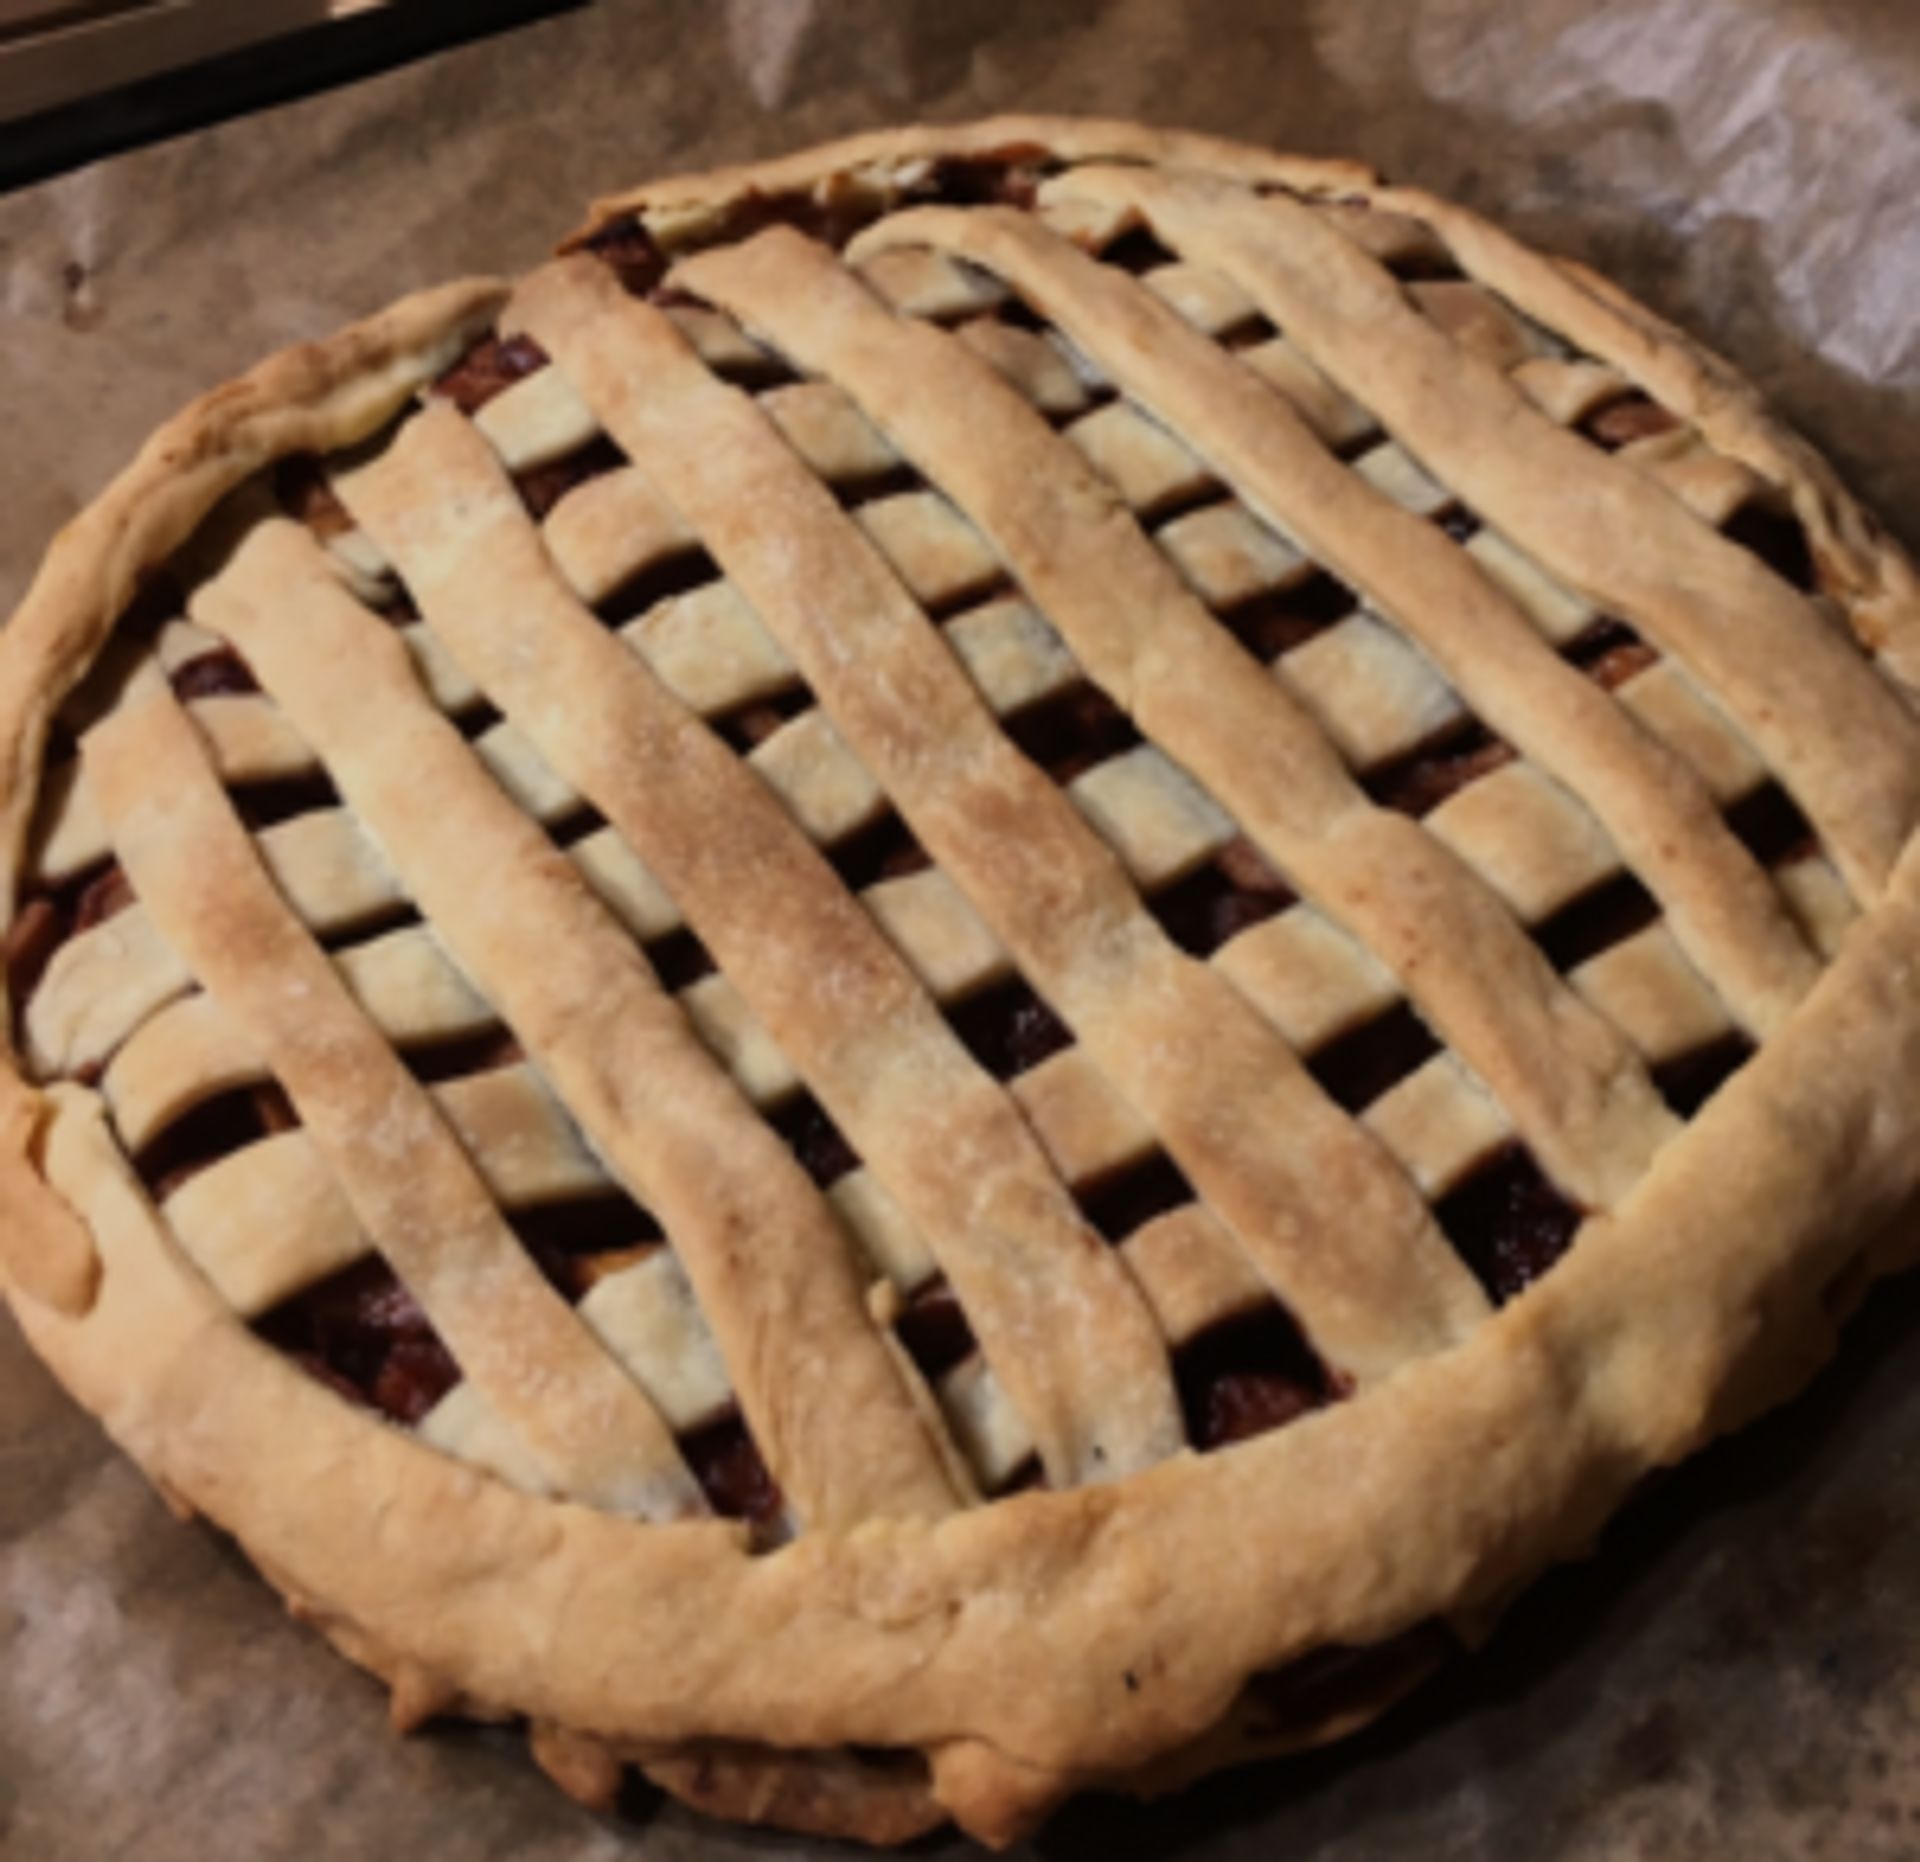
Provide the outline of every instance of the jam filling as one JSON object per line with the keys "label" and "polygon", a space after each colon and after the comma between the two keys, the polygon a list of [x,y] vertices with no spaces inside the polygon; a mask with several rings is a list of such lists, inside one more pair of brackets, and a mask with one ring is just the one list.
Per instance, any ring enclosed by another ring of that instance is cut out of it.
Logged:
{"label": "jam filling", "polygon": [[682,928],[646,945],[645,954],[662,987],[676,993],[702,978],[715,972],[716,966],[704,944],[690,929]]}
{"label": "jam filling", "polygon": [[1153,1219],[1196,1201],[1193,1187],[1171,1157],[1156,1150],[1138,1161],[1117,1167],[1079,1187],[1075,1198],[1088,1221],[1106,1240],[1116,1244]]}
{"label": "jam filling", "polygon": [[1009,1080],[1073,1044],[1070,1032],[1025,980],[1017,978],[981,991],[946,1007],[947,1020],[977,1061],[998,1079]]}
{"label": "jam filling", "polygon": [[1755,1052],[1753,1043],[1744,1035],[1733,1033],[1652,1069],[1654,1083],[1676,1115],[1690,1119]]}
{"label": "jam filling", "polygon": [[1605,617],[1584,630],[1564,649],[1565,658],[1606,690],[1614,690],[1656,662],[1660,655],[1623,621]]}
{"label": "jam filling", "polygon": [[1642,883],[1631,875],[1622,873],[1578,896],[1533,929],[1533,939],[1556,969],[1564,973],[1646,929],[1660,917],[1658,904]]}
{"label": "jam filling", "polygon": [[473,1035],[401,1049],[401,1057],[420,1084],[432,1085],[517,1065],[526,1058],[520,1044],[505,1028],[493,1028]]}
{"label": "jam filling", "polygon": [[663,1245],[662,1231],[649,1213],[621,1191],[612,1190],[577,1200],[547,1204],[508,1213],[511,1228],[548,1280],[571,1300],[577,1300],[608,1274],[643,1258]]}
{"label": "jam filling", "polygon": [[166,1127],[134,1159],[137,1172],[155,1202],[162,1202],[191,1178],[243,1148],[280,1133],[297,1128],[299,1119],[283,1088],[273,1080],[229,1090],[208,1099]]}
{"label": "jam filling", "polygon": [[681,1439],[678,1447],[716,1514],[766,1528],[779,1522],[784,1509],[784,1499],[744,1423],[737,1414],[731,1414]]}
{"label": "jam filling", "polygon": [[462,413],[471,416],[512,385],[547,366],[550,359],[540,345],[529,336],[504,337],[489,334],[474,345],[433,384],[433,392],[451,401]]}
{"label": "jam filling", "polygon": [[1103,261],[1138,276],[1178,262],[1178,255],[1161,243],[1148,227],[1141,225],[1124,232],[1105,246],[1100,255]]}
{"label": "jam filling", "polygon": [[330,777],[317,769],[310,774],[237,785],[229,790],[229,798],[237,814],[251,833],[257,834],[265,829],[303,814],[340,808],[340,796]]}
{"label": "jam filling", "polygon": [[1309,1070],[1330,1098],[1349,1112],[1359,1113],[1439,1051],[1441,1046],[1411,1007],[1402,1002],[1326,1044],[1309,1057]]}
{"label": "jam filling", "polygon": [[1805,530],[1791,512],[1776,509],[1756,500],[1740,507],[1722,526],[1722,534],[1749,551],[1797,590],[1807,594],[1819,591],[1818,569]]}
{"label": "jam filling", "polygon": [[414,1298],[382,1260],[370,1259],[340,1272],[289,1301],[258,1322],[257,1332],[343,1396],[378,1410],[402,1424],[417,1424],[460,1379],[459,1369]]}
{"label": "jam filling", "polygon": [[[1005,156],[945,158],[930,165],[928,171],[889,200],[844,189],[824,198],[810,190],[748,193],[729,207],[700,237],[698,245],[735,243],[772,224],[787,226],[838,250],[883,213],[914,204],[986,205],[1005,204],[1030,209],[1036,201],[1038,184],[1056,163],[1010,150]],[[662,285],[670,262],[636,214],[614,218],[587,239],[584,246],[612,270],[629,293],[667,303],[681,295]]]}
{"label": "jam filling", "polygon": [[1779,783],[1770,780],[1730,807],[1726,813],[1727,824],[1759,863],[1769,868],[1807,858],[1819,851],[1817,837],[1801,810]]}
{"label": "jam filling", "polygon": [[818,1186],[824,1188],[860,1166],[860,1158],[824,1109],[810,1093],[802,1092],[763,1115],[789,1146],[798,1161]]}
{"label": "jam filling", "polygon": [[811,696],[804,687],[796,685],[786,690],[756,699],[710,722],[711,726],[736,753],[744,757],[812,704]]}
{"label": "jam filling", "polygon": [[973,1352],[976,1342],[964,1310],[944,1279],[936,1279],[910,1296],[895,1322],[895,1334],[924,1378],[931,1383],[945,1375]]}
{"label": "jam filling", "polygon": [[1640,391],[1630,391],[1602,404],[1579,421],[1577,430],[1606,450],[1613,451],[1632,443],[1676,430],[1681,423],[1676,416]]}
{"label": "jam filling", "polygon": [[1253,655],[1268,664],[1305,643],[1359,608],[1358,596],[1344,583],[1327,571],[1315,571],[1308,579],[1293,586],[1260,594],[1222,610],[1218,618]]}
{"label": "jam filling", "polygon": [[1213,860],[1148,901],[1151,909],[1170,937],[1189,954],[1205,957],[1245,930],[1274,916],[1295,902],[1297,894],[1245,836],[1236,836]]}
{"label": "jam filling", "polygon": [[185,662],[172,673],[170,683],[176,695],[184,702],[210,697],[251,694],[260,690],[255,677],[243,658],[231,647],[220,647]]}
{"label": "jam filling", "polygon": [[611,440],[603,436],[563,458],[516,474],[514,480],[526,510],[536,522],[545,518],[569,491],[624,466],[625,456]]}
{"label": "jam filling", "polygon": [[1517,758],[1514,749],[1475,721],[1452,728],[1437,742],[1386,763],[1363,775],[1363,786],[1376,803],[1420,819],[1465,787]]}
{"label": "jam filling", "polygon": [[837,481],[829,487],[843,508],[854,509],[889,498],[920,491],[925,488],[925,482],[911,466],[902,463],[888,466],[862,476]]}
{"label": "jam filling", "polygon": [[695,547],[676,552],[638,571],[595,605],[595,611],[608,626],[619,628],[643,616],[661,602],[720,580],[720,570],[705,550]]}
{"label": "jam filling", "polygon": [[1088,770],[1140,744],[1141,736],[1131,719],[1100,690],[1084,682],[1013,713],[1003,721],[1006,734],[1029,759],[1044,768],[1063,787]]}
{"label": "jam filling", "polygon": [[1435,1218],[1462,1258],[1497,1303],[1504,1303],[1546,1272],[1564,1253],[1582,1219],[1582,1212],[1547,1180],[1532,1157],[1521,1145],[1504,1146],[1434,1206]]}
{"label": "jam filling", "polygon": [[330,485],[321,460],[312,454],[297,454],[281,459],[272,470],[275,495],[285,511],[309,529],[324,542],[354,529],[353,520]]}
{"label": "jam filling", "polygon": [[904,877],[929,868],[931,861],[904,821],[890,810],[832,847],[827,857],[844,884],[856,894],[884,881]]}
{"label": "jam filling", "polygon": [[61,885],[25,896],[4,940],[4,959],[10,996],[17,1015],[38,986],[55,954],[66,942],[126,909],[135,899],[131,884],[118,862],[112,860]]}
{"label": "jam filling", "polygon": [[1175,1351],[1174,1368],[1190,1442],[1203,1452],[1243,1441],[1283,1425],[1338,1398],[1343,1393],[1307,1345],[1289,1315],[1276,1304],[1218,1321]]}

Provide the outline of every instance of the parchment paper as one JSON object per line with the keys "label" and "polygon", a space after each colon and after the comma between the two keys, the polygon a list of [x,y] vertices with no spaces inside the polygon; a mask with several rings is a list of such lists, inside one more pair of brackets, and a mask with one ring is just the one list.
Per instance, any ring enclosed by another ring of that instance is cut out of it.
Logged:
{"label": "parchment paper", "polygon": [[[1920,13],[1892,0],[1328,0],[1327,5],[1054,0],[642,0],[600,6],[327,96],[118,159],[0,203],[0,614],[16,599],[46,538],[192,391],[411,288],[465,270],[511,270],[536,260],[596,190],[891,121],[1031,107],[1135,115],[1316,151],[1352,153],[1498,214],[1535,239],[1590,259],[1737,358],[1831,454],[1909,542],[1920,541],[1920,318]],[[1241,1774],[1147,1811],[1097,1802],[1068,1812],[1025,1854],[1233,1858],[1914,1857],[1920,1834],[1920,1287],[1885,1291],[1812,1397],[1668,1481],[1610,1533],[1601,1562],[1549,1579],[1511,1617],[1491,1650],[1341,1752]],[[0,1323],[0,1852],[24,1862],[191,1858],[744,1858],[809,1850],[642,1805],[637,1822],[599,1822],[565,1803],[501,1734],[390,1738],[378,1692],[296,1625],[216,1534],[176,1524]]]}

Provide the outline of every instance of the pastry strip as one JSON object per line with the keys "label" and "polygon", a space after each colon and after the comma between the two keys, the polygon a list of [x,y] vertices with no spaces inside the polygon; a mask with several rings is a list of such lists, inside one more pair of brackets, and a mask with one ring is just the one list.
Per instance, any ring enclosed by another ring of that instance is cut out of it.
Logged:
{"label": "pastry strip", "polygon": [[993,209],[922,209],[885,220],[851,248],[851,257],[920,241],[951,250],[999,274],[1097,361],[1125,392],[1176,431],[1253,510],[1380,609],[1430,652],[1468,705],[1489,727],[1589,804],[1633,870],[1663,904],[1676,940],[1725,997],[1739,1026],[1761,1037],[1806,993],[1820,969],[1763,870],[1727,828],[1706,789],[1677,755],[1644,730],[1606,692],[1555,653],[1529,621],[1441,530],[1395,505],[1325,449],[1286,399],[1124,273],[1087,256],[1031,216]]}
{"label": "pastry strip", "polygon": [[491,781],[454,728],[427,704],[404,646],[338,583],[314,538],[292,521],[264,518],[247,531],[224,571],[196,594],[193,617],[232,641],[324,760],[346,800],[382,847],[459,969],[487,996],[625,1186],[651,1211],[678,1250],[731,1368],[750,1431],[788,1499],[809,1526],[848,1523],[876,1512],[940,1513],[953,1503],[938,1454],[865,1308],[862,1281],[842,1233],[803,1172],[713,1063],[627,937],[594,900],[572,866]]}
{"label": "pastry strip", "polygon": [[[380,458],[341,481],[342,498],[402,573],[420,609],[481,686],[631,843],[856,1150],[910,1216],[949,1274],[985,1353],[1025,1417],[1051,1479],[1062,1485],[1123,1474],[1174,1452],[1185,1438],[1163,1342],[1130,1277],[1088,1227],[1004,1090],[973,1061],[918,980],[761,781],[580,603],[557,572],[493,451],[449,405],[417,415]],[[786,1337],[805,1336],[785,1315]]]}
{"label": "pastry strip", "polygon": [[995,373],[944,332],[896,318],[824,248],[777,226],[734,248],[696,253],[673,276],[742,318],[805,369],[836,378],[888,438],[968,514],[1074,650],[1090,678],[1132,714],[1141,731],[1197,776],[1300,890],[1372,948],[1396,974],[1423,1015],[1503,1102],[1548,1175],[1579,1203],[1602,1208],[1625,1194],[1676,1125],[1622,1038],[1567,989],[1489,888],[1413,820],[1371,805],[1318,727],[1194,597],[1097,476]]}
{"label": "pastry strip", "polygon": [[[627,297],[600,266],[578,259],[533,275],[511,307],[598,409],[610,432],[678,509],[793,658],[821,703],[919,838],[1123,1095],[1128,1096],[1336,1370],[1364,1382],[1464,1336],[1485,1310],[1483,1298],[1390,1158],[1320,1091],[1289,1051],[1218,972],[1180,953],[1142,905],[1126,870],[1044,773],[1018,753],[914,598],[748,397],[709,374],[660,313]],[[781,513],[777,534],[761,520],[770,509]]]}
{"label": "pastry strip", "polygon": [[355,1005],[324,954],[275,893],[176,699],[156,677],[84,740],[91,778],[125,868],[156,922],[210,991],[255,1039],[359,1220],[443,1336],[463,1370],[536,1458],[553,1489],[610,1509],[658,1519],[699,1513],[705,1504],[656,1409],[541,1278],[434,1104]]}

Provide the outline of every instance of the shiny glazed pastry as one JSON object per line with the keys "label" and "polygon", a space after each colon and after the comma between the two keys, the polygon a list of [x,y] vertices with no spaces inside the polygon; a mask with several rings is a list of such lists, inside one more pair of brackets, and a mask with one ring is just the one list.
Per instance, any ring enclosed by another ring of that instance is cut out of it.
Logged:
{"label": "shiny glazed pastry", "polygon": [[1589,274],[1361,169],[1118,124],[1018,120],[884,134],[604,201],[561,257],[520,281],[452,284],[273,361],[186,410],[60,538],[0,645],[11,1046],[0,1080],[0,1263],[27,1338],[171,1500],[232,1532],[299,1613],[392,1685],[396,1721],[517,1716],[566,1790],[610,1803],[630,1767],[716,1814],[889,1843],[947,1821],[1001,1844],[1079,1788],[1163,1789],[1214,1766],[1339,1735],[1401,1695],[1659,1468],[1799,1385],[1870,1278],[1900,1263],[1920,1157],[1920,604],[1910,563],[1729,368]]}

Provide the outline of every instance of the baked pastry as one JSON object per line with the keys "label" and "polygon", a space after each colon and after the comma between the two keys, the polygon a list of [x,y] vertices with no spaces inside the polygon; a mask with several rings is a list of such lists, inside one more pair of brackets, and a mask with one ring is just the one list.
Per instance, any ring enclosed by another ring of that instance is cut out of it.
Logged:
{"label": "baked pastry", "polygon": [[1337,1735],[1403,1692],[1544,1563],[1579,1550],[1640,1479],[1798,1384],[1867,1280],[1902,1260],[1919,1150],[1916,588],[1910,564],[1728,368],[1588,274],[1362,169],[1108,123],[1014,120],[886,134],[604,201],[560,258],[517,283],[457,283],[278,359],[186,410],[60,539],[0,644],[13,1049],[3,1083],[7,1293],[32,1344],[173,1501],[231,1530],[295,1608],[392,1685],[396,1719],[524,1715],[540,1762],[579,1797],[607,1802],[628,1765],[720,1814],[891,1842],[948,1819],[1004,1843],[1080,1786],[1157,1789],[1215,1764]]}

